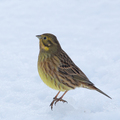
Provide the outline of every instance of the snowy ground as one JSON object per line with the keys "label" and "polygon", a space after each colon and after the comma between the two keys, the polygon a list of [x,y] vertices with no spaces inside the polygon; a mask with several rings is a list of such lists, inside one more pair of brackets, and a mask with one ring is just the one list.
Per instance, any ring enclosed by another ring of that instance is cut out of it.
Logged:
{"label": "snowy ground", "polygon": [[[0,0],[0,120],[74,120],[78,119],[83,120],[120,120],[120,0],[99,0],[101,1],[93,0],[83,0],[61,0],[57,1],[53,0],[34,0]],[[52,112],[49,105],[52,100],[52,98],[56,95],[57,91],[53,90],[45,85],[40,78],[37,71],[37,59],[39,50],[38,43],[38,39],[34,36],[38,34],[47,33],[45,32],[55,34],[63,48],[73,60],[82,70],[95,85],[113,98],[112,100],[95,91],[79,88],[70,91],[66,94],[64,98],[68,101],[68,104],[59,102],[54,108]]]}

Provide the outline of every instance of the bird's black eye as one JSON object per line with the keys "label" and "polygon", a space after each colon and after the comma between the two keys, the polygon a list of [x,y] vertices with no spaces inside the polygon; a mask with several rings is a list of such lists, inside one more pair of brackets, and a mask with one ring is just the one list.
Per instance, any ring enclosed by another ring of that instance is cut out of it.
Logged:
{"label": "bird's black eye", "polygon": [[47,37],[44,37],[44,41],[46,38]]}

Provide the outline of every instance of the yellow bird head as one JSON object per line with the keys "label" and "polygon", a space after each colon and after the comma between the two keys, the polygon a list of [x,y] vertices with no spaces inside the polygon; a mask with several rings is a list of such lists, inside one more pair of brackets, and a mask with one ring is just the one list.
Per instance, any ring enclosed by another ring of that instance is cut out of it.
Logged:
{"label": "yellow bird head", "polygon": [[53,53],[52,54],[55,52],[58,52],[59,49],[61,49],[61,47],[55,35],[48,33],[47,33],[40,35],[36,35],[36,36],[39,40],[40,51],[43,52]]}

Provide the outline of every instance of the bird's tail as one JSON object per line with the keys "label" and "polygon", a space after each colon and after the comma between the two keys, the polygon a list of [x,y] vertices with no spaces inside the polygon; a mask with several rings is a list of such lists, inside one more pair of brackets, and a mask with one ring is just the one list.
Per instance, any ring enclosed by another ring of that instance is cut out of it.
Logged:
{"label": "bird's tail", "polygon": [[92,89],[97,91],[111,99],[112,99],[112,98],[99,89],[97,87],[93,86],[92,85]]}

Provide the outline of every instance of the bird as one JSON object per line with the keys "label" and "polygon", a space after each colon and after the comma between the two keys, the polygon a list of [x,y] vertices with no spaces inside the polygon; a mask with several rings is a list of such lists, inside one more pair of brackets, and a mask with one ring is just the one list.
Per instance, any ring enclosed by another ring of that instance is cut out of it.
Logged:
{"label": "bird", "polygon": [[[45,34],[37,35],[36,36],[39,40],[39,52],[37,66],[39,75],[43,82],[48,86],[53,89],[58,90],[58,91],[57,95],[53,98],[53,100],[50,105],[51,109],[53,109],[53,105],[57,105],[56,104],[58,101],[67,102],[67,101],[63,99],[63,96],[70,90],[72,90],[78,87],[86,88],[91,90],[95,90],[106,96],[111,99],[113,99],[95,86],[81,70],[72,60],[62,48],[56,36],[50,33],[43,33]],[[64,92],[62,96],[58,98],[58,96],[60,92]]]}

